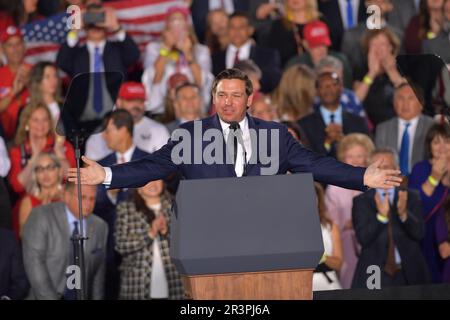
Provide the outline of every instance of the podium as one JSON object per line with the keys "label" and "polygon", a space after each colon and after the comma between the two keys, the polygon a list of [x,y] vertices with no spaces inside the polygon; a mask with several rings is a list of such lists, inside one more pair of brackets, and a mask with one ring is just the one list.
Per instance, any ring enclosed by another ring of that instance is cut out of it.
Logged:
{"label": "podium", "polygon": [[187,297],[197,300],[287,300],[312,299],[312,274],[324,251],[312,174],[301,174],[231,178],[185,180],[181,181],[172,212],[170,236],[171,242],[170,255],[183,279]]}

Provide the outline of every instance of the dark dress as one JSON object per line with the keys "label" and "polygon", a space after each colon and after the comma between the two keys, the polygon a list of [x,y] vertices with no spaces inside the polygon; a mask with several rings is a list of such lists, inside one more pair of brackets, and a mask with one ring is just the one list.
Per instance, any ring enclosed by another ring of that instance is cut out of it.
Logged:
{"label": "dark dress", "polygon": [[449,189],[440,183],[435,189],[431,196],[427,196],[423,191],[421,186],[428,178],[431,172],[432,167],[429,161],[425,160],[416,164],[413,169],[409,178],[409,187],[419,191],[422,201],[423,212],[425,224],[425,236],[422,241],[422,249],[426,260],[434,283],[438,283],[442,282],[442,270],[444,262],[441,258],[439,253],[437,236],[436,232],[439,214],[440,210],[435,208],[440,204],[441,209],[444,202],[442,200],[448,196]]}

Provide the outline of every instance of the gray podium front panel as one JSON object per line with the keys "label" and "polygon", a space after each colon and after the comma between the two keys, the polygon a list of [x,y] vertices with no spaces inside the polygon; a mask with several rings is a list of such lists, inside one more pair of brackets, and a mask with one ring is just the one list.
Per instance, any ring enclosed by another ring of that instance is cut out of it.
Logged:
{"label": "gray podium front panel", "polygon": [[291,174],[293,175],[256,176],[237,178],[203,179],[181,181],[177,194],[171,221],[171,256],[180,274],[191,275],[250,272],[315,268],[323,253],[323,245],[312,174]]}

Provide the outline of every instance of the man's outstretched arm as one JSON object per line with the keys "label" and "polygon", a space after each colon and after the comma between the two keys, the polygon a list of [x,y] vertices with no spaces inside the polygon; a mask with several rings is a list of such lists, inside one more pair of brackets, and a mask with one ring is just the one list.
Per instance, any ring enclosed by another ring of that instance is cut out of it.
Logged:
{"label": "man's outstretched arm", "polygon": [[[159,150],[152,154],[139,160],[110,167],[103,167],[96,162],[83,156],[82,159],[86,166],[80,169],[80,180],[81,184],[93,185],[104,184],[112,189],[119,188],[137,188],[143,186],[151,181],[162,179],[174,172],[178,169],[177,165],[172,162],[171,157],[171,147],[170,142]],[[75,167],[68,170],[68,178],[69,182],[77,183],[77,171]]]}

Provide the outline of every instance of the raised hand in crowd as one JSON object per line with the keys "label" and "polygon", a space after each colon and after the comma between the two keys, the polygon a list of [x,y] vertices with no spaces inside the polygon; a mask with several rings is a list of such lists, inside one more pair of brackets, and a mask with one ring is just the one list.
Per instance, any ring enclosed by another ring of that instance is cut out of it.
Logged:
{"label": "raised hand in crowd", "polygon": [[407,216],[407,204],[408,194],[406,190],[401,190],[398,192],[397,211],[397,212],[399,216],[403,221],[406,220]]}
{"label": "raised hand in crowd", "polygon": [[390,210],[389,197],[386,195],[382,200],[380,194],[377,192],[376,192],[374,197],[377,209],[377,213],[385,217],[387,217],[389,213]]}
{"label": "raised hand in crowd", "polygon": [[167,222],[164,216],[163,215],[159,215],[158,217],[153,220],[149,232],[150,237],[154,239],[155,238],[156,238],[158,234],[164,235],[167,234]]}
{"label": "raised hand in crowd", "polygon": [[257,9],[256,14],[257,19],[262,20],[264,20],[268,18],[271,14],[276,13],[277,10],[280,10],[280,4],[278,3],[273,3],[267,2],[269,3],[264,3],[260,5]]}
{"label": "raised hand in crowd", "polygon": [[334,142],[338,142],[342,139],[344,135],[343,133],[343,129],[341,125],[336,123],[330,123],[325,129],[326,134],[325,143],[328,144],[333,144]]}

